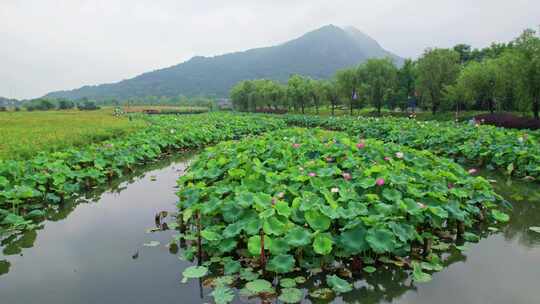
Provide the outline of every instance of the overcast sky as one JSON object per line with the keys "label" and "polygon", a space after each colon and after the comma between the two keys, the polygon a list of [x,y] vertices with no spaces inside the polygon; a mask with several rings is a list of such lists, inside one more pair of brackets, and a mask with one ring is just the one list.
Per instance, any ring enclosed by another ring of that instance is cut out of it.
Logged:
{"label": "overcast sky", "polygon": [[395,0],[377,1],[268,0],[218,0],[214,1],[190,0],[0,0],[0,96],[23,98],[37,97],[54,90],[71,89],[84,85],[114,82],[148,71],[173,65],[197,55],[209,56],[280,43],[327,24],[342,26],[352,25],[376,39],[385,48],[404,57],[418,57],[427,46],[449,47],[459,43],[467,43],[475,47],[484,47],[495,41],[507,41],[515,37],[526,27],[538,28],[540,21],[540,0]]}

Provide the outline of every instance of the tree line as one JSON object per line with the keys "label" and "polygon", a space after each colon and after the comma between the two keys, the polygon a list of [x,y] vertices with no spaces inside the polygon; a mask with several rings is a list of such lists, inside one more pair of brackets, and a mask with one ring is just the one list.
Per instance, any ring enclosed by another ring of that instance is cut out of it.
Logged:
{"label": "tree line", "polygon": [[540,103],[540,38],[535,30],[527,29],[520,36],[508,43],[494,43],[490,46],[482,49],[472,49],[469,45],[459,44],[451,48],[429,48],[416,60],[407,59],[401,67],[397,67],[390,58],[377,58],[369,59],[358,66],[338,71],[332,79],[322,80],[299,75],[292,75],[285,84],[266,79],[247,80],[238,83],[230,90],[230,97],[235,109],[242,111],[253,111],[285,109],[305,113],[307,108],[314,108],[317,114],[322,106],[330,108],[333,115],[338,107],[346,107],[352,115],[354,109],[372,105],[380,115],[382,109],[420,107],[430,111],[434,114],[438,112],[471,110],[532,112],[535,118],[539,119]]}
{"label": "tree line", "polygon": [[[180,95],[171,97],[161,96],[149,96],[126,99],[122,101],[112,98],[108,99],[94,100],[86,97],[76,100],[72,100],[64,98],[39,98],[18,102],[14,106],[8,107],[18,112],[23,108],[29,111],[67,110],[76,108],[80,110],[96,110],[103,106],[140,106],[163,105],[177,106],[204,107],[211,110],[218,109],[217,99],[202,96],[190,97]],[[7,106],[0,102],[0,112],[9,111]]]}
{"label": "tree line", "polygon": [[[96,102],[87,98],[83,98],[75,102],[67,99],[57,99],[39,98],[23,103],[23,107],[28,111],[37,111],[62,110],[67,110],[76,108],[80,110],[95,110],[100,109]],[[17,106],[14,111],[18,111],[21,109]]]}

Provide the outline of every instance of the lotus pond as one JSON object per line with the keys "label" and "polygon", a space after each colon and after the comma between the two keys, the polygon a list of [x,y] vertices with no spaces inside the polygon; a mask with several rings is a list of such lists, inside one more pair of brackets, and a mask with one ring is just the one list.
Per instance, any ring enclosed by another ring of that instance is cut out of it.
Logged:
{"label": "lotus pond", "polygon": [[[313,118],[223,115],[204,114],[186,118],[150,118],[152,128],[129,137],[80,150],[43,154],[28,162],[0,161],[0,250],[0,300],[10,303],[122,303],[207,303],[535,303],[540,300],[537,284],[540,272],[540,212],[540,191],[534,182],[536,159],[525,154],[536,142],[536,133],[517,141],[499,155],[494,144],[483,151],[476,164],[463,154],[469,143],[464,143],[453,154],[447,149],[414,150],[420,147],[398,141],[397,131],[387,131],[387,139],[372,125],[380,122],[336,128]],[[176,157],[180,151],[216,143],[188,160]],[[285,128],[286,124],[299,125],[309,124],[345,132]],[[483,169],[467,170],[457,163]],[[515,137],[514,133],[501,133],[497,136]],[[496,164],[502,154],[506,162]],[[453,157],[457,162],[439,156]]]}
{"label": "lotus pond", "polygon": [[[162,303],[212,303],[212,298],[209,294],[214,289],[203,285],[204,281],[190,280],[185,284],[180,283],[183,270],[195,264],[177,259],[185,250],[174,246],[166,247],[177,232],[157,229],[154,215],[161,211],[175,212],[176,182],[186,165],[182,160],[160,162],[120,181],[110,188],[89,195],[78,203],[65,204],[62,210],[51,212],[41,230],[25,232],[21,237],[2,241],[0,256],[0,292],[2,303],[49,303],[150,303],[158,300]],[[540,191],[533,185],[499,176],[490,176],[497,192],[513,203],[509,223],[499,231],[486,234],[478,243],[465,243],[466,250],[451,249],[447,254],[442,270],[433,274],[433,279],[427,283],[414,283],[404,269],[390,265],[382,271],[362,274],[354,279],[353,290],[327,300],[319,300],[308,297],[306,303],[479,303],[536,303],[540,297],[538,290],[539,268],[534,266],[540,264],[540,235],[529,230],[530,226],[538,225],[540,214]],[[321,273],[307,278],[307,282],[300,285],[304,294],[315,291],[324,284],[325,274]],[[256,303],[261,301],[237,296],[233,303]],[[155,247],[145,247],[153,241],[161,242]]]}

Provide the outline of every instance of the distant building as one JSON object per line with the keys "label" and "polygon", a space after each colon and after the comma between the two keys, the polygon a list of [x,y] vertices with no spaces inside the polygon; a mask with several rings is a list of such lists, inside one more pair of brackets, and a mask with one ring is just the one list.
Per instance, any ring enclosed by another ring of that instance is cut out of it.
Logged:
{"label": "distant building", "polygon": [[221,109],[228,109],[232,108],[232,104],[230,100],[231,99],[225,98],[219,98],[221,99],[217,99],[216,102],[217,106]]}
{"label": "distant building", "polygon": [[8,107],[16,105],[16,100],[9,99],[1,97],[0,98],[0,107]]}

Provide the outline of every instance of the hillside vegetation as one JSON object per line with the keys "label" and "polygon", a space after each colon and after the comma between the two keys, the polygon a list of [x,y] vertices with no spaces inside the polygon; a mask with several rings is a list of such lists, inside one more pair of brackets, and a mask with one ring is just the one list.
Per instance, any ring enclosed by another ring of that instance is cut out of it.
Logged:
{"label": "hillside vegetation", "polygon": [[146,96],[177,96],[181,94],[187,96],[203,95],[208,96],[227,96],[230,89],[237,81],[256,78],[266,78],[278,81],[285,82],[291,74],[297,73],[315,78],[328,78],[340,69],[363,62],[369,58],[390,56],[399,64],[403,62],[401,58],[385,50],[372,38],[353,28],[344,29],[330,25],[308,33],[299,38],[274,46],[254,49],[212,57],[205,57],[197,56],[187,61],[174,66],[146,73],[133,78],[114,83],[95,86],[85,86],[75,90],[54,92],[45,96],[49,98],[60,98],[79,99],[85,97],[93,99],[108,99],[112,98],[121,99]]}

